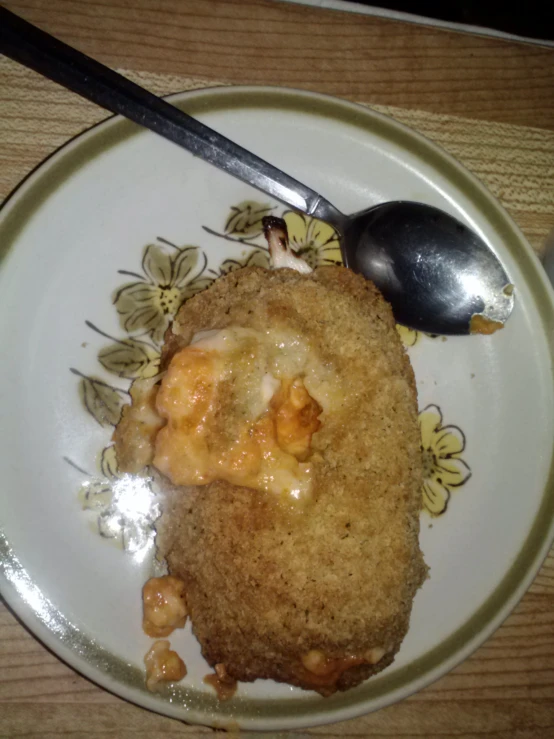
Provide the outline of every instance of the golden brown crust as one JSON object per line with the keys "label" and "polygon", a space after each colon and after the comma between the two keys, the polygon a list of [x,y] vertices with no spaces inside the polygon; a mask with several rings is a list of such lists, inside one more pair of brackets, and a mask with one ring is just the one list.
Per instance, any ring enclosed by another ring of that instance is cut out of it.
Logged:
{"label": "golden brown crust", "polygon": [[[173,488],[163,481],[168,495],[157,537],[161,553],[166,556],[172,573],[185,579],[188,605],[194,630],[209,664],[224,664],[230,676],[239,680],[270,678],[329,693],[351,687],[391,663],[408,627],[413,597],[427,574],[418,542],[421,477],[421,462],[415,384],[412,369],[395,330],[391,309],[372,284],[342,267],[321,267],[308,276],[285,270],[245,269],[231,273],[183,305],[167,335],[162,360],[165,365],[177,349],[188,343],[195,332],[234,325],[263,330],[269,326],[284,326],[300,331],[323,360],[332,364],[348,391],[340,411],[330,415],[312,440],[314,471],[314,501],[300,510],[285,510],[265,494],[219,481],[199,488]],[[316,685],[301,663],[302,655],[318,649],[331,659],[357,656],[382,647],[387,653],[376,665],[361,665],[348,668],[333,686]]]}

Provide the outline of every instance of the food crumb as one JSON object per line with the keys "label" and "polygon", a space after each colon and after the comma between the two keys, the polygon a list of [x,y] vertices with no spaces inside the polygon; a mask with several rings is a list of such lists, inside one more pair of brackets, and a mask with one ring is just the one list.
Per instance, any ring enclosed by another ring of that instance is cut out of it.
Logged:
{"label": "food crumb", "polygon": [[482,314],[475,314],[471,317],[470,324],[470,334],[477,334],[490,335],[503,328],[505,326],[502,322],[493,320]]}
{"label": "food crumb", "polygon": [[146,668],[146,686],[149,691],[154,692],[158,689],[159,683],[168,682],[178,682],[186,676],[187,672],[185,664],[176,652],[170,649],[170,642],[167,640],[158,640],[152,646],[145,656],[144,661]]}
{"label": "food crumb", "polygon": [[143,631],[149,636],[156,638],[168,636],[174,629],[184,627],[187,618],[188,612],[185,600],[185,584],[181,579],[167,574],[167,576],[150,578],[143,587]]}
{"label": "food crumb", "polygon": [[228,675],[224,664],[219,663],[215,665],[215,673],[206,675],[203,679],[203,682],[213,687],[217,694],[218,700],[223,701],[229,700],[235,695],[237,688],[237,681],[232,678]]}

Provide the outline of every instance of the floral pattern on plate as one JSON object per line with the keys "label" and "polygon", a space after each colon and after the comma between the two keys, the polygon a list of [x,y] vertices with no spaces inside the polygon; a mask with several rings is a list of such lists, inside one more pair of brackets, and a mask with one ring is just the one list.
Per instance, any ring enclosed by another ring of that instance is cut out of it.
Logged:
{"label": "floral pattern on plate", "polygon": [[[179,246],[161,238],[144,248],[140,272],[119,270],[119,274],[133,278],[114,292],[112,299],[124,337],[111,336],[88,320],[86,326],[109,341],[98,351],[97,359],[100,366],[111,375],[130,382],[138,378],[153,378],[158,372],[164,333],[182,302],[211,285],[215,279],[234,270],[250,266],[269,267],[269,253],[263,237],[262,218],[270,214],[280,215],[286,221],[292,248],[313,267],[342,263],[337,232],[329,225],[311,217],[254,201],[245,201],[230,208],[221,231],[203,225],[204,231],[211,236],[248,247],[238,258],[224,258],[219,264],[208,267],[208,255],[200,247],[191,245]],[[127,551],[134,553],[148,546],[153,538],[155,521],[159,514],[159,504],[149,479],[119,474],[114,446],[107,446],[99,453],[98,474],[83,483],[78,494],[84,509],[95,514],[99,535],[117,542]],[[429,405],[419,414],[424,468],[422,508],[435,517],[446,511],[452,490],[465,484],[472,474],[461,456],[465,449],[465,435],[456,425],[443,426],[442,410],[436,405]],[[79,392],[86,410],[103,427],[113,427],[118,423],[123,405],[129,401],[128,390],[114,386],[95,376],[88,376],[73,368],[72,372],[80,377]],[[400,337],[407,349],[414,346],[426,335],[403,326],[397,326]],[[129,506],[129,495],[138,496],[139,502]]]}
{"label": "floral pattern on plate", "polygon": [[[431,339],[436,339],[440,336],[436,334],[430,334],[419,331],[397,323],[396,328],[398,333],[404,345],[408,348],[415,346],[423,337]],[[445,335],[441,339],[446,340]]]}
{"label": "floral pattern on plate", "polygon": [[207,264],[207,257],[198,247],[192,246],[179,247],[163,239],[157,239],[160,243],[148,245],[144,250],[142,262],[142,274],[120,270],[120,274],[129,275],[137,279],[122,286],[114,295],[113,301],[120,318],[121,327],[129,334],[141,331],[150,336],[156,344],[160,343],[172,317],[176,312],[181,303],[210,284],[211,280],[202,277]]}
{"label": "floral pattern on plate", "polygon": [[[91,477],[82,484],[78,496],[84,510],[93,513],[93,525],[102,537],[108,539],[131,554],[143,553],[152,542],[154,537],[154,524],[160,513],[159,501],[152,487],[152,478],[119,474],[114,446],[108,446],[101,451],[98,462],[99,474]],[[82,474],[87,473],[77,467]],[[75,467],[74,463],[67,461]]]}
{"label": "floral pattern on plate", "polygon": [[446,510],[453,490],[458,488],[465,484],[471,477],[471,471],[467,463],[461,458],[466,446],[465,435],[459,427],[454,425],[443,425],[443,415],[441,410],[437,405],[429,404],[419,414],[419,421],[422,441],[421,445],[424,472],[423,493],[423,508],[434,516],[443,514]]}

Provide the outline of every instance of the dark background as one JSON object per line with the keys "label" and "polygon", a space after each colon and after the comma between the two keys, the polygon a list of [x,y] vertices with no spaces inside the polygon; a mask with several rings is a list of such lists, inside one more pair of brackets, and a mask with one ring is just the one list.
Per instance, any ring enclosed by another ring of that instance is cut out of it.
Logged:
{"label": "dark background", "polygon": [[486,0],[354,0],[361,4],[396,10],[447,21],[481,26],[513,34],[540,39],[554,40],[554,0],[525,0],[513,3],[511,8],[509,0],[501,2]]}

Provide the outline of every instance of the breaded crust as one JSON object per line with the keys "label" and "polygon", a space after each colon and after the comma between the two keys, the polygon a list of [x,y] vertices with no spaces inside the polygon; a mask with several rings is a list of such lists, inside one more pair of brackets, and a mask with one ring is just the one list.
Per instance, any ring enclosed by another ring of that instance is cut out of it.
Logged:
{"label": "breaded crust", "polygon": [[[333,365],[348,391],[340,411],[330,415],[312,440],[315,475],[313,502],[292,510],[276,504],[269,494],[220,482],[201,487],[176,488],[162,481],[167,497],[158,531],[158,546],[172,573],[184,579],[193,628],[209,664],[223,663],[229,675],[243,682],[268,677],[327,694],[352,687],[391,663],[408,628],[413,597],[427,574],[418,541],[422,475],[415,382],[411,366],[396,332],[391,310],[373,284],[342,267],[323,267],[306,276],[290,270],[243,269],[227,275],[183,305],[166,336],[162,366],[200,330],[239,326],[260,330],[284,326],[300,331],[323,360]],[[363,664],[347,668],[333,684],[324,684],[302,666],[302,656],[315,649],[330,659],[362,656],[374,648],[387,652],[375,665]]]}

